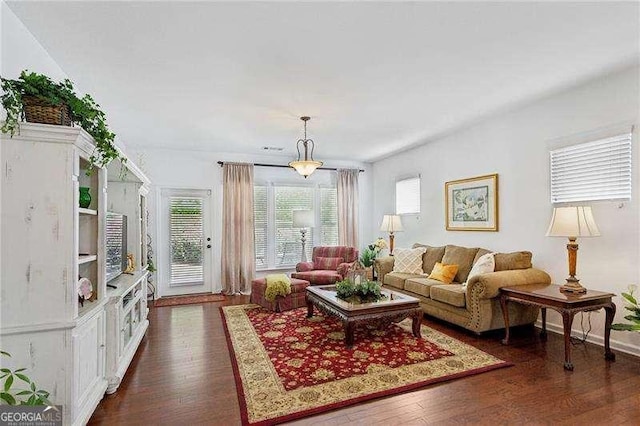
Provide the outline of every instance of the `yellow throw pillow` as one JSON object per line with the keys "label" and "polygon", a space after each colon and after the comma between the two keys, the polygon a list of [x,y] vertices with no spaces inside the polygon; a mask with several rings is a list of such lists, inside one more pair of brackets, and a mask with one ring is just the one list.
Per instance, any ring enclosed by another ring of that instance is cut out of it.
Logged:
{"label": "yellow throw pillow", "polygon": [[437,280],[447,284],[451,284],[458,271],[458,265],[453,264],[447,265],[437,262],[434,267],[428,278]]}

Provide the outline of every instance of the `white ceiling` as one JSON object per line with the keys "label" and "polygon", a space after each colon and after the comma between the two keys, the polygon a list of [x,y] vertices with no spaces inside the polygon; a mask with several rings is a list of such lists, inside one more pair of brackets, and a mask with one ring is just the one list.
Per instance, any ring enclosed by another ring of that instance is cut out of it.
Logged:
{"label": "white ceiling", "polygon": [[130,148],[156,147],[259,154],[263,145],[286,148],[282,155],[290,157],[295,154],[295,141],[302,135],[301,115],[310,115],[309,134],[316,142],[315,158],[372,161],[467,124],[486,115],[575,84],[583,80],[639,61],[639,3],[545,3],[409,3],[327,2],[323,3],[105,2],[7,2],[9,6],[68,75],[81,88],[91,93],[106,111],[110,126]]}

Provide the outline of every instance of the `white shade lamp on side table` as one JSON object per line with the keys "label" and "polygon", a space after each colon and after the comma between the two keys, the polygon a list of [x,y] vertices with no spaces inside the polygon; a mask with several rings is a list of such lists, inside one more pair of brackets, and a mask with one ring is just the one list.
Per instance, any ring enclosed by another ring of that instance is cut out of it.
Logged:
{"label": "white shade lamp on side table", "polygon": [[315,224],[314,210],[294,210],[293,213],[293,228],[300,228],[302,249],[301,262],[307,262],[306,251],[305,247],[306,243],[306,238],[307,228],[313,228]]}
{"label": "white shade lamp on side table", "polygon": [[389,254],[393,255],[395,232],[399,232],[403,231],[401,219],[399,215],[384,215],[380,230],[389,233]]}
{"label": "white shade lamp on side table", "polygon": [[579,281],[576,277],[576,271],[578,244],[576,241],[577,237],[595,237],[600,236],[599,231],[594,219],[591,207],[585,206],[577,206],[573,207],[555,207],[553,213],[551,220],[546,236],[561,237],[565,237],[569,239],[569,243],[567,243],[569,270],[569,276],[566,280],[566,284],[560,288],[564,291],[574,293],[583,293],[588,291],[580,285]]}

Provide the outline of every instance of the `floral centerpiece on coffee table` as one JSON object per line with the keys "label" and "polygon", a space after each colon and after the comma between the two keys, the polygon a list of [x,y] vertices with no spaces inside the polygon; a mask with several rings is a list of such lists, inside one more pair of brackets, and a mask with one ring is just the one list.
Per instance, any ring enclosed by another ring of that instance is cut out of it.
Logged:
{"label": "floral centerpiece on coffee table", "polygon": [[386,241],[382,238],[378,238],[375,242],[365,247],[360,257],[360,262],[367,272],[367,279],[373,279],[373,268],[372,268],[374,261],[382,249],[387,247]]}
{"label": "floral centerpiece on coffee table", "polygon": [[353,303],[370,303],[385,299],[388,297],[381,293],[381,287],[377,282],[365,280],[355,283],[350,280],[344,280],[336,283],[336,296],[340,299]]}

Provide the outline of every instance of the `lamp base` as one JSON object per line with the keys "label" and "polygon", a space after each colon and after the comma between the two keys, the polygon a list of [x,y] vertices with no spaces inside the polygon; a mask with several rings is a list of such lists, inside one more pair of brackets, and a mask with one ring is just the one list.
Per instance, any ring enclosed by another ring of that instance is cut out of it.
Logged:
{"label": "lamp base", "polygon": [[565,285],[561,286],[561,291],[563,292],[574,293],[586,293],[587,291],[588,290],[580,285],[578,280],[574,278],[575,279],[567,279],[567,283]]}

